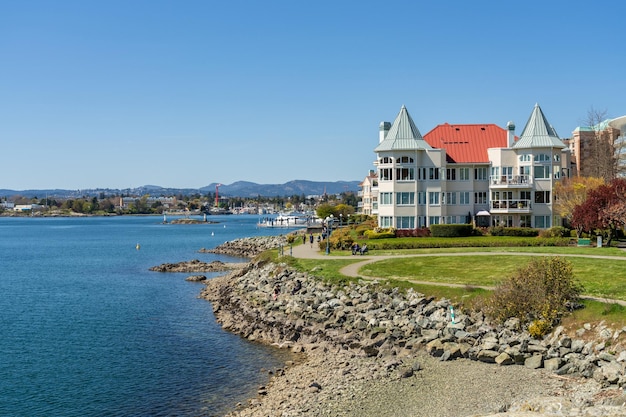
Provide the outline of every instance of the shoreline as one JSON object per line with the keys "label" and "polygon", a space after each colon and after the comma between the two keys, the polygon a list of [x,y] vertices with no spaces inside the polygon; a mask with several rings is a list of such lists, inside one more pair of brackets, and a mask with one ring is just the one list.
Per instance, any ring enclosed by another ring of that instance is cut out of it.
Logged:
{"label": "shoreline", "polygon": [[[267,386],[259,387],[256,396],[227,415],[231,417],[282,416],[328,416],[361,417],[370,415],[419,417],[498,415],[515,416],[516,410],[559,410],[562,416],[568,410],[594,410],[597,416],[626,415],[626,409],[613,407],[603,414],[598,407],[626,402],[621,390],[599,378],[585,378],[576,374],[557,375],[552,369],[535,369],[522,365],[495,364],[496,350],[476,350],[473,360],[461,355],[456,359],[445,353],[439,337],[430,338],[428,328],[422,328],[420,337],[409,337],[390,323],[397,314],[393,311],[382,312],[387,304],[411,303],[415,310],[424,308],[439,317],[432,324],[437,335],[444,335],[449,325],[445,304],[416,293],[407,300],[392,292],[382,293],[365,283],[359,288],[333,289],[315,278],[289,269],[286,265],[251,261],[241,270],[209,281],[200,296],[212,303],[216,319],[225,329],[248,339],[304,354],[306,359],[277,372]],[[363,298],[373,314],[370,320],[359,324],[345,319]],[[272,290],[278,282],[283,289],[274,301]],[[498,336],[480,323],[484,334]],[[301,282],[301,289],[291,294],[297,280]],[[458,311],[457,320],[470,320]],[[498,332],[511,333],[505,327]]]}

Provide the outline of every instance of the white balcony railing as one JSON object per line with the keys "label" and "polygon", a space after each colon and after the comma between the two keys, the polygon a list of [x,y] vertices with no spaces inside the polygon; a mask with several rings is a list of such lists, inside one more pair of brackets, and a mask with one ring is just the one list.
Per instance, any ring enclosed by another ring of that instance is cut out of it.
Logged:
{"label": "white balcony railing", "polygon": [[510,199],[505,200],[494,200],[490,202],[490,211],[503,212],[530,212],[532,206],[530,200]]}
{"label": "white balcony railing", "polygon": [[515,186],[527,186],[532,184],[532,178],[528,175],[501,175],[497,176],[490,176],[490,185]]}

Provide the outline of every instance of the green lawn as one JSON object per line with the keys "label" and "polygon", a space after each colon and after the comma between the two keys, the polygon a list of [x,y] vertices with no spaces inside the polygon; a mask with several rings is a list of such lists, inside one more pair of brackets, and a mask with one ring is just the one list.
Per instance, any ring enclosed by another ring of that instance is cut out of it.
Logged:
{"label": "green lawn", "polygon": [[[383,260],[366,265],[360,269],[359,273],[365,276],[401,280],[427,281],[426,282],[482,286],[495,286],[510,275],[519,267],[528,263],[530,259],[537,256],[525,255],[492,255],[439,256],[413,257]],[[600,297],[626,300],[626,259],[599,259],[579,257],[565,257],[572,263],[575,277],[584,286],[584,294]]]}

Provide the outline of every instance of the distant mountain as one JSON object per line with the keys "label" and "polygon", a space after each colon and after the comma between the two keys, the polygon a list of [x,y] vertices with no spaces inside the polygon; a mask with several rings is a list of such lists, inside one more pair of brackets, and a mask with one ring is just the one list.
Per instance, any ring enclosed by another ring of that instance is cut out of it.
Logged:
{"label": "distant mountain", "polygon": [[[336,194],[344,192],[357,192],[360,181],[319,182],[303,180],[295,180],[282,184],[261,184],[245,181],[238,181],[228,185],[224,184],[219,186],[219,194],[223,196],[234,197],[253,198],[259,196],[267,197],[301,195],[307,196],[311,195]],[[47,197],[74,198],[98,196],[102,194],[107,196],[120,194],[131,195],[142,195],[149,194],[153,196],[170,195],[186,195],[215,193],[217,183],[213,183],[199,189],[183,188],[166,188],[155,185],[150,185],[129,189],[93,189],[71,190],[57,189],[23,190],[19,191],[15,190],[0,189],[0,198],[18,195],[29,198],[36,197],[40,199]]]}
{"label": "distant mountain", "polygon": [[[242,197],[254,197],[258,196],[271,197],[275,196],[310,195],[337,194],[350,191],[357,193],[359,181],[318,182],[303,180],[294,180],[283,184],[259,184],[251,182],[241,181],[236,182],[229,185],[221,185],[219,188],[220,195]],[[216,182],[200,189],[204,193],[211,192],[215,192]]]}

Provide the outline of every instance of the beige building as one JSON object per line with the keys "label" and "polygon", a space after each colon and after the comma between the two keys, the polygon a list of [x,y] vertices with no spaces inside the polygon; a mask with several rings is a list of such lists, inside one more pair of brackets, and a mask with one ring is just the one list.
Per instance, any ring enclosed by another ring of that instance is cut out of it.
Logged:
{"label": "beige building", "polygon": [[378,180],[377,173],[371,169],[369,174],[359,185],[358,197],[362,200],[358,204],[358,213],[368,215],[378,215]]}
{"label": "beige building", "polygon": [[548,228],[561,223],[552,208],[554,184],[564,176],[570,176],[570,162],[569,151],[547,121],[540,107],[536,105],[519,138],[515,138],[515,125],[510,121],[505,130],[493,124],[455,125],[441,124],[423,137],[404,106],[392,124],[385,122],[381,123],[379,143],[374,151],[377,156],[375,163],[378,179],[378,222],[380,227],[392,227],[398,229],[415,229],[437,224],[469,223],[475,221],[480,225],[491,226]]}

